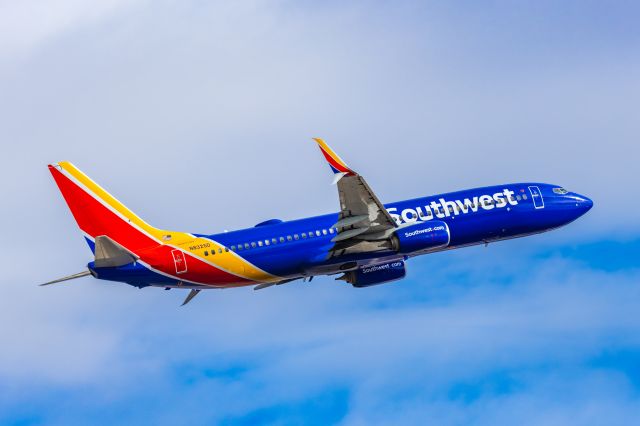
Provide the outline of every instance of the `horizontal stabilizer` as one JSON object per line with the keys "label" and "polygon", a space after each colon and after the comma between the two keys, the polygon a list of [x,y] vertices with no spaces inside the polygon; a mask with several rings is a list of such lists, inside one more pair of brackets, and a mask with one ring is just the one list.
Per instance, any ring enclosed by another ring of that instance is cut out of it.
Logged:
{"label": "horizontal stabilizer", "polygon": [[79,278],[86,276],[91,275],[91,271],[85,271],[65,277],[48,282],[41,284],[40,285],[40,286],[44,286],[62,282]]}
{"label": "horizontal stabilizer", "polygon": [[99,268],[104,267],[115,267],[122,266],[133,263],[138,259],[138,257],[110,238],[106,236],[97,236],[95,240],[95,266]]}

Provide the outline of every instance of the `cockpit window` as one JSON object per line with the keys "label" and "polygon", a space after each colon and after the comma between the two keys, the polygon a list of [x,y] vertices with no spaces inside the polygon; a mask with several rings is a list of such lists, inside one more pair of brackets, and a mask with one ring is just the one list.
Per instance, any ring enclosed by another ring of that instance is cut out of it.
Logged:
{"label": "cockpit window", "polygon": [[563,195],[568,193],[568,191],[566,189],[562,188],[553,188],[553,192],[557,194]]}

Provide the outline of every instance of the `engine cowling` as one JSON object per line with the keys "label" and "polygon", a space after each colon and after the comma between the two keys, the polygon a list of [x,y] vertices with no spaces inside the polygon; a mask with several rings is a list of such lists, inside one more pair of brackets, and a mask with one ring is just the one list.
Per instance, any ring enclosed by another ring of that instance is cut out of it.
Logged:
{"label": "engine cowling", "polygon": [[406,276],[406,270],[404,261],[400,260],[383,264],[361,267],[355,270],[346,272],[342,279],[353,285],[353,287],[360,288],[372,286],[389,282],[401,279]]}
{"label": "engine cowling", "polygon": [[428,251],[448,246],[450,239],[450,233],[448,225],[442,221],[431,220],[424,222],[420,222],[413,225],[401,228],[395,233],[392,239],[393,246],[396,251],[403,254],[409,254],[417,252]]}

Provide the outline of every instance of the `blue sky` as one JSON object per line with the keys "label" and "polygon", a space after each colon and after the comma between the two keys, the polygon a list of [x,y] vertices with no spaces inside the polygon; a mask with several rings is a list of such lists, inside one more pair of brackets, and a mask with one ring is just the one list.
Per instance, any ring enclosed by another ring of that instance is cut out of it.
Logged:
{"label": "blue sky", "polygon": [[[640,222],[636,183],[640,116],[640,8],[633,2],[323,2],[250,1],[244,2],[32,0],[0,3],[0,106],[2,151],[0,219],[5,223],[0,306],[0,424],[392,424],[476,425],[632,424],[640,414],[640,267]],[[207,292],[182,309],[183,292],[133,288],[86,279],[55,287],[37,288],[39,282],[81,270],[91,255],[44,166],[51,161],[71,160],[149,222],[160,227],[210,233],[247,226],[272,217],[290,219],[337,210],[337,194],[311,136],[323,136],[351,166],[363,174],[384,202],[482,185],[531,180],[557,183],[595,199],[595,208],[575,224],[541,236],[412,259],[407,280],[369,289],[355,289],[327,278],[256,292],[246,289]]]}

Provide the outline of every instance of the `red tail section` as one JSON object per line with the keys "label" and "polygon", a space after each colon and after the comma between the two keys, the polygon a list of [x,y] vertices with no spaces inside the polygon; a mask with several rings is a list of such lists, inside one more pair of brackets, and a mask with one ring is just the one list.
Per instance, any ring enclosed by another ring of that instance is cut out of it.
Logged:
{"label": "red tail section", "polygon": [[98,236],[105,235],[132,251],[153,247],[161,244],[156,234],[161,234],[162,232],[146,224],[96,184],[69,163],[61,163],[57,165],[50,165],[49,169],[79,227],[89,238],[94,239]]}

